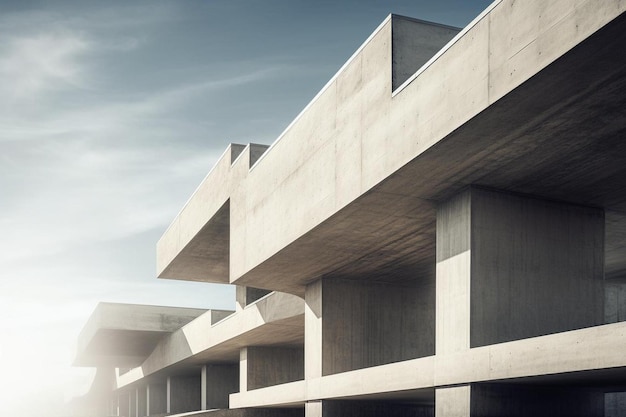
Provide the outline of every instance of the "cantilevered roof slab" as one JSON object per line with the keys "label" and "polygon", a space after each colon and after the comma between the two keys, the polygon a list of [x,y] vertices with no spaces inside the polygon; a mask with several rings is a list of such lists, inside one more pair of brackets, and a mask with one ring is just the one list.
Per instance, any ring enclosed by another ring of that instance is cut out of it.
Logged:
{"label": "cantilevered roof slab", "polygon": [[[414,279],[434,273],[435,205],[470,184],[604,208],[607,213],[607,277],[623,276],[626,263],[623,247],[626,213],[626,105],[626,23],[624,2],[616,0],[559,2],[498,0],[398,88],[392,84],[395,62],[392,45],[403,40],[393,28],[400,18],[393,16],[386,20],[249,171],[229,181],[230,227],[229,282],[303,295],[305,284],[324,276],[389,280]],[[174,258],[163,250],[172,238],[167,232],[158,244],[158,259],[165,266]],[[225,192],[224,184],[216,184],[213,193]],[[185,231],[197,234],[198,228]]]}
{"label": "cantilevered roof slab", "polygon": [[79,335],[77,354],[74,362],[74,366],[101,367],[130,367],[139,365],[152,351],[161,338],[183,326],[207,311],[201,309],[125,304],[99,303]]}
{"label": "cantilevered roof slab", "polygon": [[118,386],[126,386],[144,378],[157,376],[164,372],[168,373],[195,370],[202,364],[225,362],[235,363],[239,361],[240,349],[247,346],[302,346],[304,342],[304,300],[291,294],[273,292],[220,321],[214,322],[206,313],[161,340],[140,366],[119,377]]}

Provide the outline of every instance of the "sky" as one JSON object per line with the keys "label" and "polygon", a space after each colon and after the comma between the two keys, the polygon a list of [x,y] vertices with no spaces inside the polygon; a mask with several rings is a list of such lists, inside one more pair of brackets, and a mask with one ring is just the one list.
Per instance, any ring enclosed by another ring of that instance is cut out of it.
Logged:
{"label": "sky", "polygon": [[388,14],[395,13],[463,28],[491,2],[476,0],[346,0],[342,1],[258,0],[136,0],[132,1],[46,0],[0,0],[0,401],[4,414],[18,417],[35,415],[60,416],[64,402],[87,391],[95,370],[71,367],[78,333],[100,301],[223,309],[234,308],[234,290],[231,286],[155,279],[155,244],[230,142],[271,144]]}

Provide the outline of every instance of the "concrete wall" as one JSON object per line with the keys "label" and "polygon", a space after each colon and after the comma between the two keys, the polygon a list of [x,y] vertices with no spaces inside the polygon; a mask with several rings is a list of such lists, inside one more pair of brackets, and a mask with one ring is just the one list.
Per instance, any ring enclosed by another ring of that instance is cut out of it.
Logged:
{"label": "concrete wall", "polygon": [[392,31],[392,89],[394,90],[402,84],[458,33],[460,29],[451,27],[399,16],[394,16]]}
{"label": "concrete wall", "polygon": [[[471,188],[440,206],[437,221],[437,277],[443,297],[447,297],[447,314],[442,308],[439,326],[448,326],[447,330],[440,327],[442,337],[437,344],[463,339],[454,349],[467,348],[468,324],[472,327],[469,333],[471,347],[486,345],[598,325],[604,323],[603,290],[604,235],[604,215],[602,210],[560,203],[477,188]],[[468,305],[470,322],[467,321]]]}
{"label": "concrete wall", "polygon": [[357,369],[426,356],[434,354],[435,334],[435,289],[434,280],[429,277],[399,284],[368,282],[365,276],[363,280],[346,280],[330,278],[324,278],[322,282],[322,355],[323,359],[322,374],[327,375]]}
{"label": "concrete wall", "polygon": [[201,378],[202,378],[201,409],[205,410],[212,409],[224,409],[229,407],[229,394],[239,391],[239,366],[236,364],[208,364],[203,366]]}
{"label": "concrete wall", "polygon": [[147,411],[148,415],[155,415],[162,414],[166,413],[167,407],[167,388],[166,383],[150,383],[147,387]]}
{"label": "concrete wall", "polygon": [[200,410],[201,402],[201,381],[200,374],[196,376],[174,376],[168,377],[167,383],[168,399],[168,403],[167,412],[173,414]]}
{"label": "concrete wall", "polygon": [[136,388],[135,394],[136,400],[135,406],[136,404],[136,417],[143,417],[147,416],[147,388],[144,386]]}
{"label": "concrete wall", "polygon": [[303,347],[249,346],[241,350],[240,361],[240,390],[241,392],[304,379],[304,351]]}

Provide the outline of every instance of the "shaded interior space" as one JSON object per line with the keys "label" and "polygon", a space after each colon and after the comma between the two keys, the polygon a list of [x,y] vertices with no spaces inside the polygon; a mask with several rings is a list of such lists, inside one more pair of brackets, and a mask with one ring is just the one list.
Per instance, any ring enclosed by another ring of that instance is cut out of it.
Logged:
{"label": "shaded interior space", "polygon": [[302,380],[304,379],[304,346],[248,346],[240,350],[240,392],[251,390]]}
{"label": "shaded interior space", "polygon": [[360,280],[325,278],[321,279],[322,315],[321,343],[322,359],[322,375],[327,375],[433,355],[435,342],[435,284],[433,275],[421,276],[415,273],[413,279],[404,278],[397,282],[370,281],[366,276]]}
{"label": "shaded interior space", "polygon": [[307,416],[324,417],[435,417],[434,390],[424,390],[419,393],[397,395],[399,398],[371,399],[339,399],[315,401],[311,401],[306,404]]}
{"label": "shaded interior space", "polygon": [[257,301],[273,291],[246,286],[236,285],[236,300],[237,310],[243,309],[247,306]]}

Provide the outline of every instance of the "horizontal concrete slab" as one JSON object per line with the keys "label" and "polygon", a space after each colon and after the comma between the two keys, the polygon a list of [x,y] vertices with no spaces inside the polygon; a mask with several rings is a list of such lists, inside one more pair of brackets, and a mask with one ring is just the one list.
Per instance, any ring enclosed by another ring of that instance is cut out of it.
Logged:
{"label": "horizontal concrete slab", "polygon": [[271,293],[256,302],[216,323],[212,323],[207,314],[201,316],[160,341],[139,367],[119,376],[118,387],[127,386],[147,377],[157,377],[162,373],[169,373],[194,369],[199,369],[199,365],[211,362],[238,362],[240,348],[248,346],[268,346],[277,345],[284,346],[303,346],[304,334],[304,300],[293,295],[282,293]]}
{"label": "horizontal concrete slab", "polygon": [[[386,280],[403,280],[409,274],[427,273],[434,260],[434,205],[471,184],[605,208],[614,214],[611,230],[607,229],[607,276],[625,275],[626,255],[620,250],[626,237],[626,176],[625,113],[626,55],[620,52],[626,42],[625,3],[616,0],[563,2],[525,1],[498,1],[394,92],[392,85],[394,62],[390,45],[408,41],[393,26],[415,24],[394,16],[387,19],[249,171],[249,163],[236,167],[221,161],[160,241],[157,252],[160,271],[176,267],[184,243],[203,238],[203,228],[227,201],[229,206],[229,282],[303,295],[306,284],[326,274],[354,278],[366,275]],[[198,262],[211,263],[210,256]]]}
{"label": "horizontal concrete slab", "polygon": [[79,335],[75,366],[98,366],[129,367],[138,365],[150,354],[161,338],[175,331],[206,312],[207,310],[199,309],[129,304],[99,303]]}
{"label": "horizontal concrete slab", "polygon": [[623,381],[626,374],[626,356],[622,353],[626,338],[626,323],[623,322],[470,349],[457,354],[439,355],[357,370],[230,395],[230,408],[268,406],[279,404],[295,404],[313,400],[337,398],[387,398],[397,398],[399,393],[406,392],[408,397],[420,390],[451,385],[494,381],[503,382],[544,383],[548,380],[552,383],[579,383],[596,384],[600,382]]}

